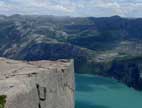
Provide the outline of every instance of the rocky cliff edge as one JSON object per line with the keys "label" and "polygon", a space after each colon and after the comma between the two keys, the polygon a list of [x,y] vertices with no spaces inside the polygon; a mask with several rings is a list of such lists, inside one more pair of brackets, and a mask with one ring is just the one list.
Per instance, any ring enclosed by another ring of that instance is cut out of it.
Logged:
{"label": "rocky cliff edge", "polygon": [[0,58],[0,108],[73,108],[74,106],[74,73],[73,60],[68,60],[48,61],[38,61],[30,62],[18,61],[2,58]]}

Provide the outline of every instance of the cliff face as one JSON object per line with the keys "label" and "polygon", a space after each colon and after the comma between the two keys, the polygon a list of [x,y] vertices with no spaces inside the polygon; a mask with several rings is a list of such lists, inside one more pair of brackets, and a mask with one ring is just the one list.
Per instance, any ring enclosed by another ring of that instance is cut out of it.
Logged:
{"label": "cliff face", "polygon": [[113,62],[111,67],[109,71],[108,70],[108,75],[111,76],[112,76],[117,79],[123,82],[129,86],[130,87],[132,87],[139,90],[142,90],[142,76],[141,78],[142,72],[142,60],[141,60],[142,58],[135,58],[133,59],[127,60],[115,61]]}
{"label": "cliff face", "polygon": [[73,61],[71,60],[49,61],[45,61],[25,62],[17,61],[1,58],[0,59],[0,70],[1,68],[0,75],[0,108],[74,108],[74,72]]}
{"label": "cliff face", "polygon": [[130,87],[132,87],[138,90],[142,90],[142,58],[140,57],[135,57],[137,58],[133,58],[125,59],[127,58],[120,59],[116,59],[111,61],[105,62],[100,62],[89,64],[85,67],[84,65],[84,68],[81,70],[89,70],[88,73],[92,74],[96,74],[108,77],[112,77],[124,83]]}

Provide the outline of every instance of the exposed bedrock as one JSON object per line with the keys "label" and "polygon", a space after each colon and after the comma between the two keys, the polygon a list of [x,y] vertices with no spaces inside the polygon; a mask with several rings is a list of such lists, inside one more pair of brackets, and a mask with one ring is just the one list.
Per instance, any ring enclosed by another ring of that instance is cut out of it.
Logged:
{"label": "exposed bedrock", "polygon": [[74,108],[74,73],[73,60],[67,60],[49,61],[45,61],[25,62],[12,60],[1,58],[0,59],[0,108]]}

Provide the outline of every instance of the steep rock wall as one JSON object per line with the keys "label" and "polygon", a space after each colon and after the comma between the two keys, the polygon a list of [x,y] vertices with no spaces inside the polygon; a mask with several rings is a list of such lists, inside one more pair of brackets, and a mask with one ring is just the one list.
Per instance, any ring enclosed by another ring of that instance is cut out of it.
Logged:
{"label": "steep rock wall", "polygon": [[142,76],[141,78],[142,70],[142,65],[141,58],[136,58],[132,59],[126,60],[117,61],[113,61],[112,65],[109,71],[108,70],[108,75],[111,76],[112,76],[120,81],[121,81],[126,84],[130,87],[132,87],[138,90],[142,90]]}

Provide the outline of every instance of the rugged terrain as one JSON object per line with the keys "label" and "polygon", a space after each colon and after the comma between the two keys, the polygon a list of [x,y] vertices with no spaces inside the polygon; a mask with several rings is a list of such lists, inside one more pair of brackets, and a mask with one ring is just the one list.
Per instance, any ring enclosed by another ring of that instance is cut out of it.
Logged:
{"label": "rugged terrain", "polygon": [[73,60],[44,61],[26,62],[18,61],[2,58],[0,58],[0,108],[74,108],[74,75]]}
{"label": "rugged terrain", "polygon": [[2,16],[1,14],[0,19],[0,56],[14,59],[29,60],[27,61],[34,60],[39,60],[48,59],[52,60],[61,59],[66,59],[75,58],[75,71],[81,73],[86,73],[97,74],[115,78],[125,83],[129,86],[141,90],[142,88],[142,84],[141,78],[142,68],[141,63],[142,65],[142,18],[122,18],[118,16],[106,17],[99,18],[91,17],[83,17],[85,18],[77,17],[76,18],[65,16],[67,17],[51,16],[47,16],[49,15],[44,16],[32,15],[30,16],[22,15]]}

